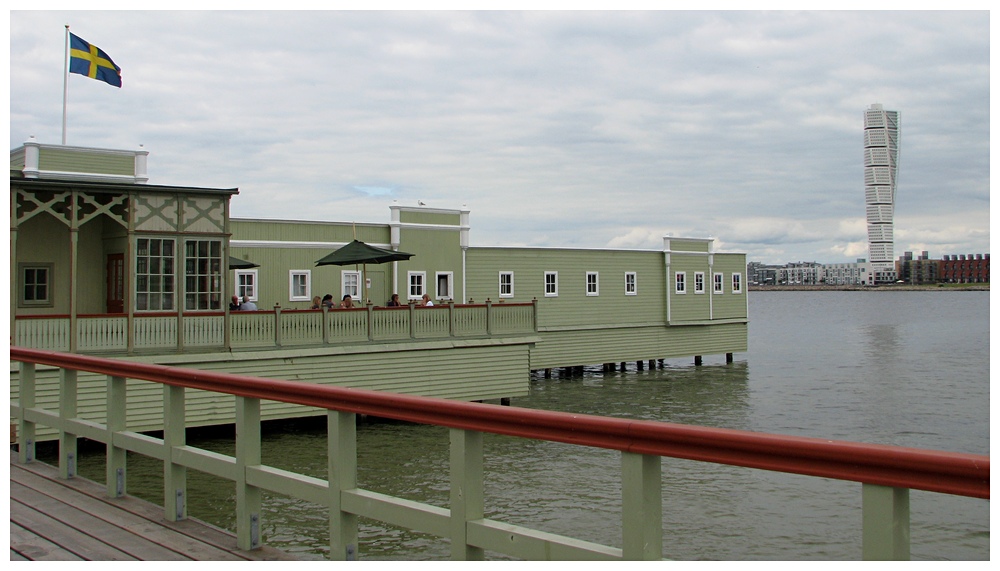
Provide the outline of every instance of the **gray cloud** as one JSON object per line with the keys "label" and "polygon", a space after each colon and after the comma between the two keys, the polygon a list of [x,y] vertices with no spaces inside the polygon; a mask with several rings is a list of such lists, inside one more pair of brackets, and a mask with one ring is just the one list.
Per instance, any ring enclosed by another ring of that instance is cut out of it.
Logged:
{"label": "gray cloud", "polygon": [[473,244],[659,248],[663,234],[713,236],[728,250],[746,251],[750,260],[842,262],[865,256],[860,124],[865,107],[877,102],[902,114],[901,170],[896,221],[897,251],[928,249],[932,254],[989,252],[989,12],[106,12],[12,11],[11,16],[10,148],[33,135],[46,144],[60,141],[64,25],[110,54],[124,71],[121,90],[78,76],[70,77],[68,143],[77,145],[150,149],[150,182],[241,188],[232,209],[235,216],[384,222],[391,202],[472,209]]}

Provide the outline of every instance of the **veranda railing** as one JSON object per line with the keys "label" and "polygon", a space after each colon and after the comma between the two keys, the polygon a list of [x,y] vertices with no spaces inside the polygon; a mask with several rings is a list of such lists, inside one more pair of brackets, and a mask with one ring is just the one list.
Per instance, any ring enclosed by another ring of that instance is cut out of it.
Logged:
{"label": "veranda railing", "polygon": [[16,346],[46,350],[97,353],[269,348],[362,342],[387,342],[414,339],[528,334],[537,332],[537,303],[487,303],[481,304],[445,304],[427,308],[408,306],[393,308],[371,306],[347,310],[292,310],[279,308],[249,312],[142,312],[132,316],[104,314],[80,315],[73,318],[67,315],[16,316],[13,341]]}
{"label": "veranda railing", "polygon": [[[261,546],[261,490],[267,490],[327,506],[330,510],[331,557],[351,560],[357,553],[359,515],[450,539],[453,560],[482,559],[485,549],[525,559],[661,559],[662,550],[661,456],[859,482],[861,486],[862,557],[867,560],[909,559],[909,489],[989,499],[989,456],[946,452],[514,408],[207,372],[11,347],[11,359],[21,362],[20,401],[11,403],[11,417],[19,421],[18,445],[20,462],[33,460],[35,425],[42,424],[59,429],[59,470],[62,477],[74,477],[77,439],[81,436],[107,445],[106,489],[112,498],[126,494],[126,451],[164,461],[164,505],[167,520],[185,519],[187,512],[186,470],[197,470],[233,481],[236,487],[237,537],[239,548],[250,549]],[[491,433],[618,450],[622,453],[622,548],[617,548],[578,540],[484,518],[483,433]],[[356,474],[357,457],[355,423],[357,413],[450,428],[450,507],[423,504],[358,488]],[[261,464],[260,400],[264,399],[318,407],[328,410],[328,478],[323,480]],[[189,446],[185,442],[185,390],[196,389],[236,395],[236,456],[227,456]],[[130,377],[163,384],[164,430],[162,439],[130,431],[125,426],[126,382]],[[108,375],[106,425],[77,418],[77,370]],[[61,369],[59,411],[35,407],[35,364],[50,365]]]}

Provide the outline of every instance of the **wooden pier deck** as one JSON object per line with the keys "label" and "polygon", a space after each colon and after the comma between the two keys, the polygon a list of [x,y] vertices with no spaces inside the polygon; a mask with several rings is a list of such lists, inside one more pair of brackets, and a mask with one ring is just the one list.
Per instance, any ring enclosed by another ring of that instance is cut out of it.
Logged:
{"label": "wooden pier deck", "polygon": [[298,558],[267,546],[251,551],[237,550],[235,534],[193,519],[171,523],[163,518],[163,508],[133,497],[108,498],[103,486],[82,478],[60,479],[56,468],[36,461],[28,464],[17,463],[17,452],[12,450],[10,465],[10,561],[290,561]]}

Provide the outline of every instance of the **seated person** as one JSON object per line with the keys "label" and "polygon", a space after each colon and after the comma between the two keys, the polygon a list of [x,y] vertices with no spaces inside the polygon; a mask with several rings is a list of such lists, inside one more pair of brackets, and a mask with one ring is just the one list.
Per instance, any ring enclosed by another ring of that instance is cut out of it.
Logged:
{"label": "seated person", "polygon": [[321,300],[320,296],[317,295],[312,298],[312,304],[310,308],[311,309],[315,310],[316,309],[321,309]]}
{"label": "seated person", "polygon": [[344,294],[342,301],[339,306],[339,308],[344,309],[348,309],[353,308],[353,298],[348,294]]}
{"label": "seated person", "polygon": [[401,305],[399,301],[399,297],[398,294],[392,294],[392,295],[390,299],[387,304],[388,307],[400,307]]}
{"label": "seated person", "polygon": [[321,305],[326,308],[331,309],[334,307],[333,298],[332,294],[327,294],[322,298]]}
{"label": "seated person", "polygon": [[424,294],[421,301],[420,305],[427,307],[431,307],[435,305],[428,294]]}
{"label": "seated person", "polygon": [[229,311],[237,311],[241,309],[240,300],[237,295],[233,295],[230,302],[229,307]]}
{"label": "seated person", "polygon": [[240,311],[255,311],[258,309],[255,303],[250,300],[248,296],[244,295],[243,298],[243,302],[240,306]]}

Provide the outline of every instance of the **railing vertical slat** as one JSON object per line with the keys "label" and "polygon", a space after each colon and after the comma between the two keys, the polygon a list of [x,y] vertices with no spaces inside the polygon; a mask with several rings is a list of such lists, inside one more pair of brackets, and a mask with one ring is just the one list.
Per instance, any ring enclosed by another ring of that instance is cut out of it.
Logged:
{"label": "railing vertical slat", "polygon": [[115,433],[126,429],[127,420],[127,382],[125,378],[116,376],[107,376],[107,403],[106,488],[109,497],[123,497],[127,492],[126,488],[127,478],[127,449],[115,445]]}
{"label": "railing vertical slat", "polygon": [[[78,387],[78,378],[77,371],[73,369],[61,368],[60,373],[59,412],[61,420],[74,419],[77,415]],[[61,478],[71,478],[76,475],[77,465],[77,436],[60,428],[59,433],[59,469]]]}
{"label": "railing vertical slat", "polygon": [[451,559],[458,561],[483,561],[485,556],[483,549],[468,544],[468,522],[484,518],[483,452],[483,436],[481,432],[458,429],[450,429],[450,458],[451,474],[450,509],[451,513],[450,528]]}
{"label": "railing vertical slat", "polygon": [[236,396],[236,480],[237,544],[240,549],[251,550],[261,546],[261,489],[247,483],[247,468],[259,466],[261,462],[261,441],[260,414],[261,408],[260,399]]}
{"label": "railing vertical slat", "polygon": [[342,493],[346,490],[357,489],[357,457],[356,414],[328,409],[327,421],[328,431],[328,486],[330,513],[329,522],[330,560],[350,561],[358,558],[358,516],[342,510]]}
{"label": "railing vertical slat", "polygon": [[[34,363],[26,362],[20,362],[19,394],[19,406],[24,410],[36,407],[36,368]],[[26,420],[22,413],[19,422],[18,440],[19,448],[18,456],[21,463],[33,462],[35,456],[35,436],[36,426],[34,422]]]}
{"label": "railing vertical slat", "polygon": [[164,432],[163,437],[165,450],[164,467],[164,502],[165,518],[169,521],[179,521],[187,518],[186,469],[183,465],[176,464],[173,459],[173,452],[175,447],[180,447],[186,445],[185,414],[185,388],[164,384]]}
{"label": "railing vertical slat", "polygon": [[910,514],[909,489],[884,486],[872,484],[862,484],[862,559],[868,561],[879,561],[910,560]]}
{"label": "railing vertical slat", "polygon": [[622,452],[622,521],[623,544],[622,555],[624,560],[658,560],[662,558],[662,491],[661,456],[656,456]]}

